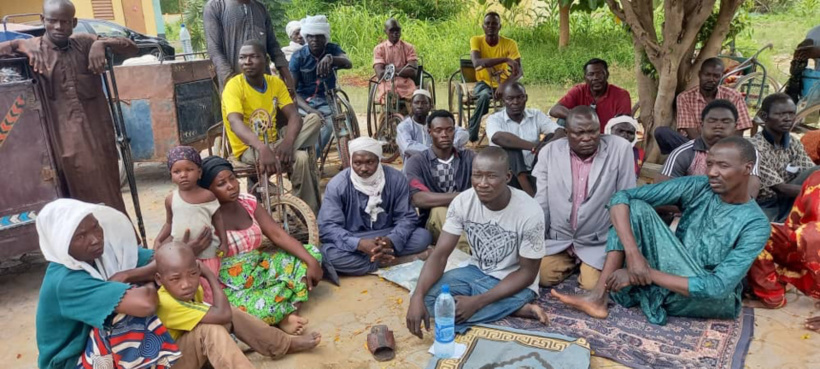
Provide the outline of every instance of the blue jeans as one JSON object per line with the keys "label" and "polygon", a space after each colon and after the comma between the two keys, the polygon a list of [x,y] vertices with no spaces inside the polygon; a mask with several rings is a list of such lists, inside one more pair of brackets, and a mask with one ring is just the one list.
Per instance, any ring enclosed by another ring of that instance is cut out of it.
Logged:
{"label": "blue jeans", "polygon": [[[449,284],[450,292],[453,296],[474,296],[486,293],[498,284],[500,280],[484,273],[473,264],[468,266],[451,270],[443,274],[439,281],[432,286],[425,296],[424,301],[430,316],[434,317],[435,312],[434,308],[436,299],[440,293],[442,284]],[[466,321],[455,324],[455,331],[460,334],[465,332],[470,327],[477,324],[492,322],[505,318],[539,296],[529,288],[525,288],[513,295],[494,302],[479,310]]]}
{"label": "blue jeans", "polygon": [[[322,151],[328,143],[333,133],[332,123],[333,125],[332,111],[324,98],[314,97],[307,103],[313,108],[322,113],[322,118],[325,120],[320,129],[319,139],[316,148],[316,153],[317,157],[321,157]],[[307,115],[306,111],[302,109],[298,109],[299,113],[303,117]]]}

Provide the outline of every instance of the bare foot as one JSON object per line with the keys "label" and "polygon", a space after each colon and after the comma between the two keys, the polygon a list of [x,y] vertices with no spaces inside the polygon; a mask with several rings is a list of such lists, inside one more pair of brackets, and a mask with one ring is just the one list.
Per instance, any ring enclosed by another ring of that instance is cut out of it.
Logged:
{"label": "bare foot", "polygon": [[551,295],[559,300],[563,303],[581,311],[589,315],[594,318],[604,319],[608,316],[607,301],[607,296],[604,294],[599,296],[593,292],[589,292],[579,295],[565,295],[552,288]]}
{"label": "bare foot", "polygon": [[820,333],[820,317],[814,317],[806,319],[805,324],[805,328],[812,331]]}
{"label": "bare foot", "polygon": [[548,325],[548,320],[546,314],[541,307],[533,303],[528,303],[512,314],[513,316],[525,318],[533,319],[537,320],[543,324]]}
{"label": "bare foot", "polygon": [[290,346],[287,352],[289,354],[305,351],[315,348],[321,341],[321,334],[317,332],[310,332],[304,335],[292,337]]}
{"label": "bare foot", "polygon": [[308,319],[301,317],[294,313],[289,315],[278,324],[279,328],[283,331],[289,334],[294,335],[300,335],[304,332],[304,328],[308,323]]}
{"label": "bare foot", "polygon": [[403,264],[412,262],[416,260],[420,260],[424,261],[428,258],[433,249],[429,248],[426,250],[416,254],[409,255],[398,257],[388,261],[383,261],[379,262],[379,267],[383,268]]}

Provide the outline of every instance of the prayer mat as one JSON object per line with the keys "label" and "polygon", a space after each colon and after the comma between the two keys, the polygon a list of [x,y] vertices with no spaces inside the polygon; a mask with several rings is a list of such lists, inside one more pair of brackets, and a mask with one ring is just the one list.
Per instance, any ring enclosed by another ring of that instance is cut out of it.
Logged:
{"label": "prayer mat", "polygon": [[[612,360],[631,368],[699,368],[742,369],[753,335],[754,319],[753,308],[743,308],[741,315],[735,320],[702,319],[669,317],[666,326],[651,325],[638,307],[627,309],[611,302],[608,319],[602,320],[590,318],[585,314],[564,305],[550,295],[548,288],[542,288],[537,302],[548,315],[549,325],[543,325],[534,320],[508,317],[493,324],[530,331],[548,332],[583,338],[589,343],[594,355]],[[577,281],[577,275],[573,275],[555,288],[564,293],[582,293]]]}
{"label": "prayer mat", "polygon": [[530,368],[557,369],[587,369],[590,365],[590,350],[588,344],[584,338],[576,339],[561,335],[521,330],[512,328],[489,325],[479,325],[471,328],[466,334],[456,336],[456,342],[464,344],[468,347],[459,359],[439,359],[433,356],[426,369],[507,369]]}

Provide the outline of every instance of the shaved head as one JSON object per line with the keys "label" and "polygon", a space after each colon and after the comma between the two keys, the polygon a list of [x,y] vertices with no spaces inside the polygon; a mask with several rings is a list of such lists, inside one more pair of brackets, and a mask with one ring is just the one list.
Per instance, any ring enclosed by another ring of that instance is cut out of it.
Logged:
{"label": "shaved head", "polygon": [[[591,120],[595,122],[595,124],[600,124],[598,116],[595,110],[589,106],[583,105],[579,105],[570,110],[566,118],[566,125],[569,126],[579,121],[584,120]],[[579,118],[587,118],[585,119],[577,119]]]}
{"label": "shaved head", "polygon": [[526,90],[524,86],[524,85],[519,82],[514,82],[509,84],[508,84],[503,91],[504,95],[507,95],[509,91],[510,92],[515,91],[515,92],[519,92],[522,94],[526,94]]}
{"label": "shaved head", "polygon": [[67,0],[46,0],[43,4],[43,14],[47,14],[54,11],[69,11],[72,17],[75,15],[76,11],[75,7],[71,1]]}
{"label": "shaved head", "polygon": [[183,243],[177,241],[173,241],[163,245],[155,252],[155,260],[157,265],[158,273],[163,274],[180,269],[185,269],[196,266],[196,258],[191,248]]}
{"label": "shaved head", "polygon": [[474,162],[480,161],[485,164],[485,170],[496,170],[501,173],[505,173],[509,170],[508,155],[504,149],[496,146],[490,146],[481,150],[475,157]]}

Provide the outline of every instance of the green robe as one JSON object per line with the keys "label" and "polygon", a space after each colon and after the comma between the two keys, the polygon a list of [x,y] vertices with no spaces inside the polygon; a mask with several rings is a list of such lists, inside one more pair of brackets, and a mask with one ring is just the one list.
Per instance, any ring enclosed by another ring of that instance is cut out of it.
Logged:
{"label": "green robe", "polygon": [[[616,302],[626,307],[640,306],[650,323],[665,325],[668,315],[704,318],[735,318],[741,310],[742,280],[767,241],[772,229],[766,217],[754,200],[741,204],[724,203],[711,189],[706,176],[691,176],[617,192],[608,205],[628,204],[630,208],[630,221],[638,247],[652,269],[675,275],[688,277],[689,298],[656,285],[628,287],[611,295]],[[675,233],[660,219],[653,207],[676,204],[683,212]],[[609,233],[607,251],[623,251],[623,246],[613,227]]]}

